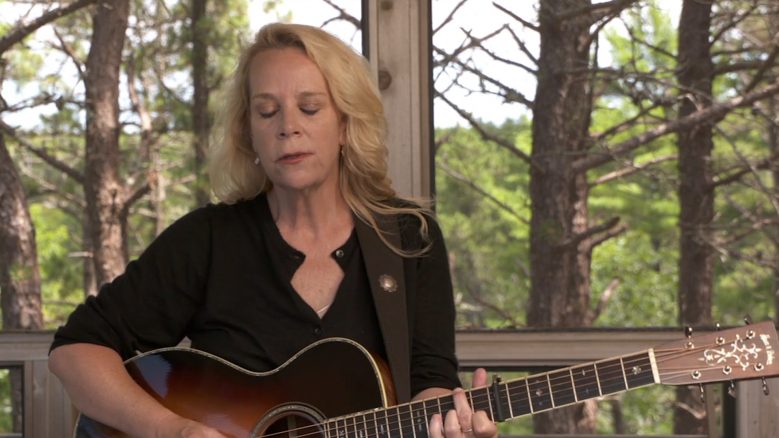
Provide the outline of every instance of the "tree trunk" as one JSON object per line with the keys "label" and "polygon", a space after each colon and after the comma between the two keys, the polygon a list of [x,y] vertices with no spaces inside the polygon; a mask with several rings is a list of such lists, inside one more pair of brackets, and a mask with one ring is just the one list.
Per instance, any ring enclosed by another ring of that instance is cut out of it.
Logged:
{"label": "tree trunk", "polygon": [[85,194],[87,206],[87,218],[92,237],[92,249],[97,284],[108,282],[124,270],[127,259],[126,243],[124,237],[126,225],[126,213],[125,209],[126,189],[119,174],[119,106],[118,101],[120,68],[129,12],[129,0],[118,0],[111,2],[101,2],[96,6],[93,18],[93,31],[90,49],[86,64],[87,74],[85,84],[87,115],[85,177]]}
{"label": "tree trunk", "polygon": [[4,136],[0,133],[0,223],[4,224],[0,229],[0,292],[2,296],[2,329],[27,330],[39,330],[43,328],[43,322],[41,306],[41,282],[37,256],[34,227],[27,206],[27,202],[19,176],[14,167],[4,141]]}
{"label": "tree trunk", "polygon": [[[531,287],[527,324],[533,327],[577,327],[590,324],[586,317],[589,309],[591,248],[588,240],[576,238],[588,228],[587,207],[588,188],[585,174],[577,174],[572,167],[573,160],[585,151],[590,121],[591,96],[588,80],[591,18],[585,14],[561,21],[556,15],[561,11],[585,6],[590,3],[578,0],[545,0],[540,2],[539,19],[541,44],[538,71],[538,82],[534,104],[532,128],[533,137],[530,187],[532,210],[530,233]],[[533,420],[536,433],[594,433],[597,406],[592,401],[572,407],[534,415]]]}
{"label": "tree trunk", "polygon": [[[779,157],[779,98],[773,97],[767,101],[767,143],[771,156]],[[779,325],[779,225],[774,225],[772,234],[774,249],[772,272],[773,276],[774,304],[774,318],[775,324]],[[779,165],[774,164],[771,168],[772,190],[773,200],[779,200]],[[769,35],[776,35],[779,31],[779,9],[776,14],[771,14],[768,18],[768,23]],[[775,206],[774,211],[779,214]]]}
{"label": "tree trunk", "polygon": [[208,106],[209,98],[208,69],[208,36],[210,31],[207,25],[206,14],[207,0],[192,0],[191,6],[190,29],[192,41],[192,63],[193,97],[191,109],[193,128],[193,146],[195,154],[195,166],[194,173],[196,177],[195,194],[196,206],[203,206],[210,200],[207,178],[207,174],[205,170],[205,158],[208,147],[211,127]]}
{"label": "tree trunk", "polygon": [[[774,252],[774,257],[772,269],[773,275],[774,305],[774,318],[775,324],[779,325],[779,225],[775,225],[773,234]],[[775,122],[768,125],[768,145],[773,155],[779,156],[779,126]],[[774,199],[779,199],[779,166],[773,166],[771,173],[773,184],[773,195]],[[777,108],[777,99],[774,98],[769,101],[770,109],[769,114],[772,120],[779,120],[779,108]]]}
{"label": "tree trunk", "polygon": [[[4,141],[4,137],[0,132],[0,225],[0,264],[0,305],[2,313],[2,330],[39,330],[43,328],[43,320],[41,304],[41,282],[37,256],[34,226],[28,211],[27,202],[19,176],[14,166]],[[9,372],[11,395],[11,404],[12,432],[21,432],[23,420],[22,373],[19,367],[10,367]]]}
{"label": "tree trunk", "polygon": [[[679,223],[680,231],[679,280],[679,322],[685,326],[711,325],[714,250],[712,244],[712,223],[714,215],[714,193],[711,163],[713,144],[712,123],[703,123],[678,133],[679,196],[680,212]],[[711,0],[684,0],[679,25],[679,54],[677,79],[683,96],[679,113],[679,119],[701,109],[711,106],[712,84],[714,71],[710,53]],[[674,434],[705,434],[705,407],[700,400],[698,388],[678,387],[677,392],[677,402],[674,412]]]}

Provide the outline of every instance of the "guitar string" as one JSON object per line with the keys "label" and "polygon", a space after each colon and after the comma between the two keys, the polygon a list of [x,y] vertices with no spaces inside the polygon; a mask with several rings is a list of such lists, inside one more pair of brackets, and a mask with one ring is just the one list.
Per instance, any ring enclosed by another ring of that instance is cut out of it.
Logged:
{"label": "guitar string", "polygon": [[[338,427],[344,427],[365,430],[369,437],[371,431],[378,432],[379,426],[386,426],[386,435],[402,429],[402,422],[410,420],[415,422],[415,414],[424,411],[422,425],[427,428],[429,415],[424,403],[435,399],[426,399],[375,411],[368,411],[330,419],[325,422],[300,428],[298,432],[311,427],[321,427],[326,429],[328,425],[334,424]],[[478,403],[489,402],[490,395],[484,387],[471,390],[471,404],[478,410]],[[526,392],[522,392],[523,397],[517,397],[516,393],[511,398],[511,392],[507,391],[512,401],[527,401]],[[444,408],[449,409],[452,404],[451,396],[445,396],[438,399],[444,401]],[[643,353],[642,358],[637,359],[649,366],[649,356]],[[603,381],[609,379],[608,374],[604,374],[604,370],[598,372]],[[319,434],[319,430],[311,433],[297,433],[296,435],[302,437],[312,434]],[[402,419],[400,409],[407,406],[409,411],[404,411],[403,415],[407,417]],[[416,424],[410,424],[409,427],[418,426],[419,416],[416,415]],[[429,414],[441,413],[441,407],[439,403],[438,409]],[[621,368],[618,373],[619,379],[623,379]],[[338,426],[338,421],[343,421],[345,426]],[[540,378],[542,375],[528,376]],[[516,380],[505,384],[516,383]],[[380,415],[377,420],[376,413]],[[373,416],[372,420],[367,416]],[[490,409],[485,405],[486,410]],[[586,367],[586,365],[577,368]]]}
{"label": "guitar string", "polygon": [[[521,402],[530,405],[532,397],[528,397],[527,392],[529,387],[523,386],[512,393],[510,385],[520,383],[527,385],[548,383],[553,389],[547,393],[550,397],[550,407],[557,407],[552,400],[564,394],[570,394],[576,384],[575,379],[571,389],[567,387],[560,390],[555,389],[563,381],[570,382],[570,375],[562,375],[558,378],[551,375],[569,372],[583,368],[592,369],[593,373],[588,378],[592,380],[591,385],[600,381],[599,389],[604,386],[602,382],[623,381],[622,389],[607,394],[624,391],[635,388],[625,385],[625,370],[637,363],[650,367],[648,351],[622,357],[622,362],[615,362],[620,358],[587,363],[568,368],[530,376],[500,384],[506,386],[506,392],[512,405]],[[414,427],[420,423],[412,424],[420,418],[413,416],[423,410],[425,419],[422,423],[427,430],[429,414],[424,403],[434,400],[442,401],[447,411],[453,403],[451,395],[437,398],[417,401],[386,408],[352,414],[327,420],[323,423],[317,423],[286,431],[267,435],[269,437],[280,434],[320,427],[324,429],[340,421],[346,422],[345,427],[378,432],[379,426],[387,426],[385,433],[389,434],[403,428],[402,423],[408,420],[412,421],[409,427]],[[656,363],[663,363],[673,359],[677,360],[683,356],[696,355],[715,344],[687,349],[678,348],[661,350],[655,350]],[[477,411],[479,403],[489,402],[491,395],[487,387],[467,391],[471,394],[470,403]],[[666,377],[689,372],[689,367],[683,367],[680,371],[662,372]],[[321,434],[318,429],[316,432],[298,434],[299,437]],[[595,366],[608,364],[609,368],[603,368],[596,371]],[[400,409],[404,407],[409,409],[401,414],[408,417],[401,419]],[[442,403],[438,403],[438,410],[430,414],[440,413]],[[640,386],[657,383],[653,380]],[[382,413],[383,417],[377,419],[376,414]],[[373,421],[366,417],[373,415]],[[399,417],[396,421],[390,417]],[[378,425],[379,420],[385,424]],[[483,408],[489,410],[488,405]]]}

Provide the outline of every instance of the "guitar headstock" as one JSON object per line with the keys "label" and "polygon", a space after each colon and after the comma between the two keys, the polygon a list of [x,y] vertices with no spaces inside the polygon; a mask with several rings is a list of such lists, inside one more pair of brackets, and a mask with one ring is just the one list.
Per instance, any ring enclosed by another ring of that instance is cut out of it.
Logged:
{"label": "guitar headstock", "polygon": [[670,385],[694,385],[713,382],[765,378],[779,375],[779,345],[777,341],[777,332],[773,322],[768,321],[741,327],[707,333],[662,345],[654,349],[660,383]]}

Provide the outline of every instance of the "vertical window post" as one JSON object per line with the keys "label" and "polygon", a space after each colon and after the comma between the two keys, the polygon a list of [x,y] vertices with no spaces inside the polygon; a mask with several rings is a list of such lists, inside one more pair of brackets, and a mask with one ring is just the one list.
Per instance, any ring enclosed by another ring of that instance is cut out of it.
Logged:
{"label": "vertical window post", "polygon": [[432,93],[430,55],[430,2],[426,0],[363,0],[367,3],[364,9],[367,28],[362,30],[367,36],[365,48],[380,89],[385,107],[388,125],[389,171],[394,187],[401,196],[432,196]]}

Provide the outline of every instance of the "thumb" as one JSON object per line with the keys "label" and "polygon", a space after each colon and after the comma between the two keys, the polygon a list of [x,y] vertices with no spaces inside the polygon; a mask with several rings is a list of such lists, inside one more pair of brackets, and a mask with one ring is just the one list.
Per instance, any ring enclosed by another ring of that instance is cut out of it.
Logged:
{"label": "thumb", "polygon": [[488,378],[486,370],[483,368],[479,368],[474,371],[472,379],[472,383],[471,387],[474,388],[487,386],[487,382]]}

